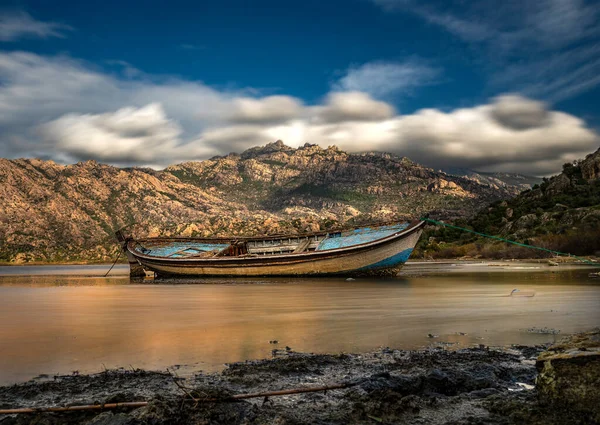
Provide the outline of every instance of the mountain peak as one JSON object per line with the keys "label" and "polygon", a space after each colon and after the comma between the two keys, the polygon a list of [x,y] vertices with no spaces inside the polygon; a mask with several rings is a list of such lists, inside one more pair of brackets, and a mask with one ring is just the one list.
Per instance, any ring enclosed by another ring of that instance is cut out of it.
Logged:
{"label": "mountain peak", "polygon": [[291,152],[295,150],[295,149],[284,144],[283,140],[277,140],[277,141],[269,143],[263,146],[259,146],[248,149],[241,154],[242,159],[246,159],[253,158],[263,155],[269,154],[277,152]]}

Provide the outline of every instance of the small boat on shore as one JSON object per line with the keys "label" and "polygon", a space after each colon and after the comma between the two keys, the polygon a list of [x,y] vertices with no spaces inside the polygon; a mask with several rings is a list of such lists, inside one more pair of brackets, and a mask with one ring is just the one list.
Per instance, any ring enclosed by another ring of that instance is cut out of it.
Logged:
{"label": "small boat on shore", "polygon": [[334,232],[321,232],[299,235],[253,237],[245,238],[148,238],[136,239],[126,236],[119,230],[116,235],[130,263],[130,276],[135,277],[144,276],[146,271],[154,272],[157,277],[190,276],[316,276],[333,275],[356,276],[364,275],[379,276],[393,276],[397,274],[412,252],[423,230],[424,221],[415,221],[411,223],[397,223],[389,225],[369,226]]}

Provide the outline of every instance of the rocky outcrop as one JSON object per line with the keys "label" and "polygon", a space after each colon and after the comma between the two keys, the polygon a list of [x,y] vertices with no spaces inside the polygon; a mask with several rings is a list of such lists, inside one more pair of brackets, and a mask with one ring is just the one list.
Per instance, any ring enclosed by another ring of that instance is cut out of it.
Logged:
{"label": "rocky outcrop", "polygon": [[581,414],[582,423],[596,423],[600,422],[600,373],[600,329],[586,334],[580,334],[562,341],[548,349],[537,358],[536,367],[539,374],[537,378],[536,385],[540,400],[543,404],[562,407]]}
{"label": "rocky outcrop", "polygon": [[[520,189],[507,185],[500,188],[432,170],[414,163],[406,158],[384,153],[347,154],[334,146],[324,149],[316,145],[307,144],[297,149],[289,148],[279,141],[262,147],[256,147],[242,153],[213,158],[209,161],[185,163],[169,167],[165,170],[184,181],[204,188],[213,186],[221,191],[225,199],[242,200],[247,204],[273,211],[292,206],[314,206],[320,203],[344,202],[357,208],[367,204],[369,208],[377,202],[383,202],[389,205],[399,205],[405,214],[413,214],[415,205],[423,205],[425,211],[447,206],[448,196],[460,200],[471,200],[465,209],[471,210],[493,199],[506,198],[516,194]],[[411,196],[412,202],[402,200]]]}
{"label": "rocky outcrop", "polygon": [[442,170],[447,174],[451,175],[464,177],[474,181],[480,184],[486,184],[496,188],[500,188],[504,187],[509,188],[516,188],[520,191],[530,189],[533,185],[541,183],[542,178],[513,173],[487,172],[478,171],[470,169],[449,167]]}
{"label": "rocky outcrop", "polygon": [[550,183],[547,187],[545,193],[546,196],[555,196],[568,190],[572,186],[572,182],[570,178],[566,174],[562,173],[552,179]]}
{"label": "rocky outcrop", "polygon": [[294,149],[284,144],[282,140],[277,140],[276,142],[270,143],[264,146],[259,146],[251,148],[245,151],[242,155],[242,159],[248,159],[257,157],[262,155],[266,155],[281,152],[290,152],[294,150]]}
{"label": "rocky outcrop", "polygon": [[[506,244],[497,240],[479,237],[458,232],[449,232],[440,226],[433,229],[427,229],[413,256],[422,256],[428,258],[452,258],[458,256],[484,256],[488,258],[534,258],[551,255],[552,251],[581,256],[600,256],[600,149],[582,160],[564,164],[562,172],[550,178],[543,178],[541,182],[509,199],[497,201],[480,209],[477,213],[466,220],[459,216],[455,225],[469,228],[481,234],[498,236],[522,244],[531,245],[544,249],[536,250]],[[443,176],[428,186],[430,192],[442,195],[449,186],[441,180],[449,180]]]}
{"label": "rocky outcrop", "polygon": [[595,180],[600,178],[600,149],[594,153],[589,155],[582,161],[581,166],[582,174],[583,178],[589,181],[591,180]]}
{"label": "rocky outcrop", "polygon": [[478,213],[471,222],[476,230],[485,233],[505,236],[511,239],[522,239],[550,235],[563,235],[570,232],[579,232],[587,234],[600,228],[600,218],[598,206],[600,202],[600,149],[581,161],[565,164],[561,173],[550,178],[545,178],[542,183],[505,202],[499,202]]}

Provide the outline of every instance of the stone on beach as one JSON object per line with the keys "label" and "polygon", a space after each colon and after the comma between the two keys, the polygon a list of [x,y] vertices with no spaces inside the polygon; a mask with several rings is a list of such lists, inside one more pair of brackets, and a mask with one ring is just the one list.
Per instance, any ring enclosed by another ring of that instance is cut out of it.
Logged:
{"label": "stone on beach", "polygon": [[552,346],[538,357],[536,367],[539,373],[536,384],[541,404],[561,406],[585,415],[591,421],[600,422],[600,329],[591,332],[577,335],[566,339]]}

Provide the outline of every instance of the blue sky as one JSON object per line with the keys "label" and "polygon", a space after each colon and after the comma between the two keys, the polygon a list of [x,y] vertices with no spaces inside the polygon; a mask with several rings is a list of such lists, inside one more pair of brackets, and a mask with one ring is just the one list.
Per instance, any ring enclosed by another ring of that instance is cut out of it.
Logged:
{"label": "blue sky", "polygon": [[159,168],[171,162],[201,159],[280,139],[293,146],[308,142],[324,145],[335,144],[350,151],[388,150],[434,167],[460,166],[491,170],[547,174],[559,170],[561,164],[597,149],[600,144],[600,4],[581,0],[527,0],[516,3],[445,1],[421,2],[406,0],[167,2],[88,2],[5,0],[0,16],[0,110],[5,116],[0,118],[0,147],[4,147],[4,157],[35,156],[66,162],[93,159],[118,165],[147,165]]}

